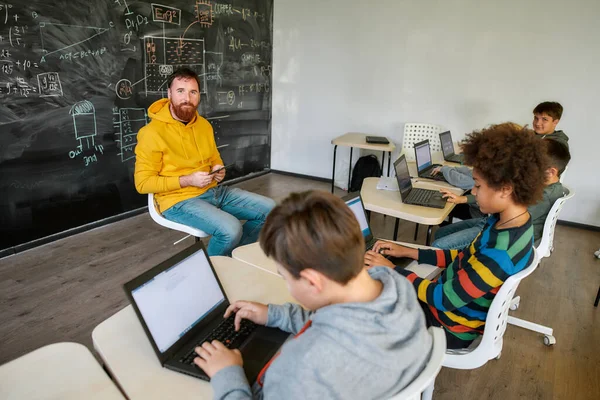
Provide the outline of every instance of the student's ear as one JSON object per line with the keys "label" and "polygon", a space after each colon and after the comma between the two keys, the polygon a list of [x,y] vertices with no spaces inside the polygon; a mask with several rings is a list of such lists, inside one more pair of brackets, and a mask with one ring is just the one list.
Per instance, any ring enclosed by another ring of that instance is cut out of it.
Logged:
{"label": "student's ear", "polygon": [[500,190],[501,194],[501,198],[510,198],[512,195],[513,191],[513,187],[510,185],[503,185]]}
{"label": "student's ear", "polygon": [[167,91],[168,97],[168,99],[171,99],[171,90],[169,87]]}
{"label": "student's ear", "polygon": [[549,178],[558,177],[559,173],[558,169],[555,167],[549,167],[545,172],[547,178]]}
{"label": "student's ear", "polygon": [[560,120],[561,119],[555,119],[552,121],[553,127],[553,128],[557,128],[556,127],[558,124]]}
{"label": "student's ear", "polygon": [[300,271],[300,278],[305,280],[308,284],[315,292],[320,293],[323,289],[325,285],[325,276],[321,273],[311,268],[307,268]]}

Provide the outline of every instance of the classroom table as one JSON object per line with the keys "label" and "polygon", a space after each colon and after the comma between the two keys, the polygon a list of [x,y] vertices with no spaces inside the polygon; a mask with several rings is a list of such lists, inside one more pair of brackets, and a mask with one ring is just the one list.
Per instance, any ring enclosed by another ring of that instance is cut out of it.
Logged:
{"label": "classroom table", "polygon": [[108,400],[125,398],[87,348],[79,343],[63,342],[45,346],[22,356],[12,361],[0,366],[0,399],[7,400],[40,400],[97,399]]}
{"label": "classroom table", "polygon": [[[372,211],[409,221],[428,226],[426,245],[430,245],[431,230],[433,225],[438,225],[445,220],[455,206],[455,204],[447,202],[443,209],[404,204],[402,201],[399,191],[381,190],[376,189],[379,178],[366,178],[363,182],[361,190],[361,198],[367,211]],[[412,179],[413,187],[435,190],[443,188],[460,195],[463,191],[444,182],[434,181],[421,178]],[[393,240],[397,237],[398,222],[396,223]]]}
{"label": "classroom table", "polygon": [[389,144],[375,144],[366,142],[366,137],[370,135],[359,133],[353,133],[351,132],[335,138],[330,142],[334,145],[333,156],[332,182],[331,193],[334,193],[335,173],[335,167],[337,147],[340,146],[346,146],[350,147],[350,153],[348,177],[348,191],[350,187],[352,164],[352,154],[353,148],[365,149],[369,150],[382,151],[382,162],[381,169],[383,173],[385,161],[385,155],[388,151],[388,162],[387,175],[389,176],[391,160],[391,152],[395,150],[395,145],[388,137]]}
{"label": "classroom table", "polygon": [[[275,261],[267,256],[262,250],[257,242],[239,247],[233,250],[232,257],[262,271],[269,273],[276,276],[280,277]],[[439,274],[441,270],[435,266],[427,264],[418,264],[415,260],[405,268],[415,273],[419,276],[426,279],[433,279]],[[392,241],[390,242],[414,248],[426,249],[431,247],[408,243]]]}
{"label": "classroom table", "polygon": [[[179,399],[212,399],[213,392],[209,382],[166,369],[162,367],[131,305],[129,305],[97,326],[92,333],[94,347],[115,380],[129,399]],[[260,270],[240,261],[227,257],[216,256],[210,258],[230,302],[242,299],[268,303],[296,302],[289,293],[284,281],[278,277]]]}

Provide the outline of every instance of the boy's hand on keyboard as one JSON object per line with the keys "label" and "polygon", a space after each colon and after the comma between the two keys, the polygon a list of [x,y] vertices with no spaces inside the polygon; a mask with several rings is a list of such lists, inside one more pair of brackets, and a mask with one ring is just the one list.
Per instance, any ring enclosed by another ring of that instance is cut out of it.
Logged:
{"label": "boy's hand on keyboard", "polygon": [[194,359],[194,363],[203,370],[211,378],[219,371],[230,366],[243,366],[243,361],[239,349],[231,350],[224,346],[221,342],[215,340],[210,343],[208,342],[203,343],[202,346],[196,347],[195,351],[199,355]]}
{"label": "boy's hand on keyboard", "polygon": [[436,175],[441,172],[442,167],[440,166],[441,167],[436,167],[431,171],[431,175],[435,176]]}
{"label": "boy's hand on keyboard", "polygon": [[259,325],[266,325],[268,316],[268,306],[260,303],[247,301],[236,301],[228,307],[224,315],[224,318],[228,318],[232,313],[235,313],[235,319],[234,324],[236,332],[240,329],[241,319],[247,319]]}
{"label": "boy's hand on keyboard", "polygon": [[443,189],[439,189],[442,194],[442,198],[444,198],[450,203],[459,204],[463,204],[467,203],[467,197],[458,195],[448,190]]}
{"label": "boy's hand on keyboard", "polygon": [[364,263],[367,268],[370,268],[376,266],[384,266],[394,268],[394,264],[382,255],[371,250],[370,250],[365,253],[364,258]]}

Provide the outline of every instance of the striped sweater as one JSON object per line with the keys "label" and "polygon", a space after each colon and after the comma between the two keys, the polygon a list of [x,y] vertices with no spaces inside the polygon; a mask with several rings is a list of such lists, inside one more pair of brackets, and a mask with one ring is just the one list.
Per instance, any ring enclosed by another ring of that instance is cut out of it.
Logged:
{"label": "striped sweater", "polygon": [[409,279],[415,287],[419,300],[428,304],[433,315],[446,330],[463,340],[473,340],[483,333],[487,313],[494,297],[505,280],[530,265],[534,258],[533,247],[533,229],[531,218],[521,227],[502,229],[493,228],[499,217],[495,215],[489,217],[482,231],[469,246],[462,250],[419,250],[418,262],[435,265],[445,269],[436,280],[432,281],[420,278],[412,272],[400,268],[396,270]]}

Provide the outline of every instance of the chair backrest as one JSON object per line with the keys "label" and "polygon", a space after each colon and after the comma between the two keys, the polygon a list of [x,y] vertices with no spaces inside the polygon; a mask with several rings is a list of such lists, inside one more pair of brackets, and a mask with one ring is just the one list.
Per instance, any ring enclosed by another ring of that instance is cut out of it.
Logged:
{"label": "chair backrest", "polygon": [[471,345],[469,349],[448,350],[443,365],[447,367],[461,369],[472,369],[477,368],[483,365],[489,360],[498,356],[502,350],[503,342],[503,337],[507,325],[509,308],[515,292],[518,287],[521,280],[528,276],[536,269],[539,264],[539,258],[537,252],[534,247],[534,258],[531,265],[516,274],[511,276],[503,283],[491,304],[487,314],[484,332],[478,345],[473,350]]}
{"label": "chair backrest", "polygon": [[154,194],[149,192],[148,197],[148,210],[151,217],[158,224],[171,229],[183,232],[198,238],[208,237],[209,235],[202,231],[189,226],[177,223],[166,219],[157,211],[154,199]]}
{"label": "chair backrest", "polygon": [[446,337],[442,328],[434,327],[430,327],[428,330],[433,340],[433,346],[430,358],[426,366],[416,379],[407,386],[400,392],[392,397],[390,400],[420,400],[423,392],[433,384],[442,366],[446,350]]}
{"label": "chair backrest", "polygon": [[553,249],[553,241],[555,228],[558,216],[565,202],[574,196],[575,191],[570,189],[563,185],[564,188],[567,193],[566,195],[556,200],[554,204],[551,208],[546,218],[540,243],[537,247],[538,257],[541,259],[550,256]]}
{"label": "chair backrest", "polygon": [[431,152],[441,152],[441,145],[438,134],[442,132],[442,127],[434,124],[420,123],[406,123],[404,127],[404,132],[402,150],[403,154],[405,154],[407,161],[415,161],[414,148],[414,144],[427,139],[429,140]]}

